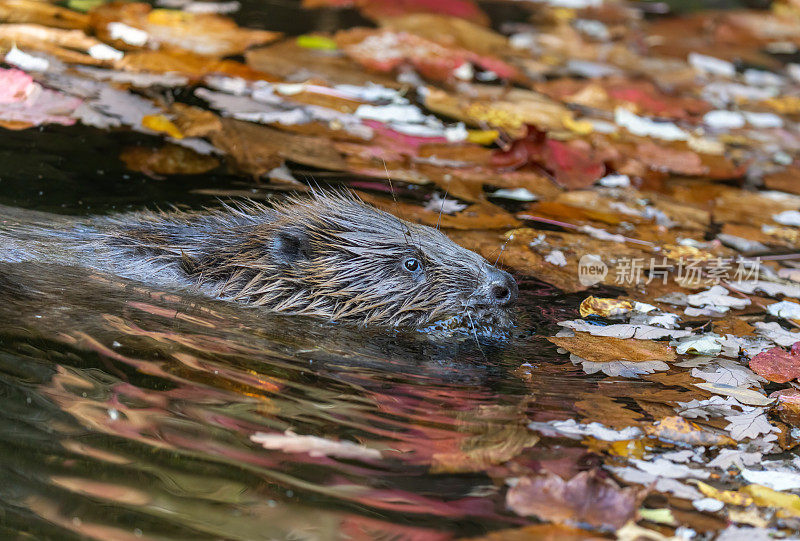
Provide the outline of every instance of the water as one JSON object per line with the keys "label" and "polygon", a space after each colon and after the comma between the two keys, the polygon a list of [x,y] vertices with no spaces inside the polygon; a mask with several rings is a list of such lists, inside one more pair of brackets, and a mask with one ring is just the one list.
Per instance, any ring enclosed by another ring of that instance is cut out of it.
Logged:
{"label": "water", "polygon": [[[26,530],[36,538],[163,539],[281,539],[396,538],[443,539],[523,524],[523,520],[504,509],[502,479],[505,474],[496,457],[530,460],[559,450],[543,448],[528,454],[521,449],[536,442],[527,422],[565,416],[562,397],[575,393],[574,369],[555,363],[555,350],[537,337],[531,325],[549,325],[539,312],[536,283],[526,283],[521,317],[528,320],[511,342],[477,344],[469,338],[444,344],[416,334],[394,335],[292,317],[268,316],[255,310],[204,298],[158,291],[82,269],[0,264],[3,330],[0,336],[0,446],[1,460],[0,515],[8,536]],[[286,432],[357,444],[357,456],[339,457],[263,448],[250,438],[257,432],[285,436]],[[568,317],[576,302],[542,287],[556,320]],[[536,394],[519,374],[521,363],[536,364]]]}

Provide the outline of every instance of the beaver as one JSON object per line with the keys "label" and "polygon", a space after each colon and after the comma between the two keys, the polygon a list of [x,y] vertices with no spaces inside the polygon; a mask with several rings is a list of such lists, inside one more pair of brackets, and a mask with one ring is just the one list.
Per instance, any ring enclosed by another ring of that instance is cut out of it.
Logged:
{"label": "beaver", "polygon": [[325,193],[317,190],[309,197],[293,196],[270,206],[252,201],[226,202],[220,208],[201,211],[148,211],[75,219],[6,208],[0,229],[5,261],[37,260],[88,267],[157,286],[194,289],[212,297],[239,302],[277,312],[306,315],[363,325],[421,329],[444,321],[461,323],[464,327],[487,329],[511,324],[509,312],[519,293],[515,279],[473,252],[454,243],[437,229],[408,222],[367,204],[350,192]]}

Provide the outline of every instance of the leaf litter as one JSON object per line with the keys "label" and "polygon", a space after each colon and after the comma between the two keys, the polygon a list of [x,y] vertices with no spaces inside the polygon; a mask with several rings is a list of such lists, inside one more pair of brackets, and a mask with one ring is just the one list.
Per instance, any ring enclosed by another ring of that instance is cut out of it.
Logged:
{"label": "leaf litter", "polygon": [[[522,520],[553,522],[553,531],[583,539],[614,534],[620,539],[744,539],[791,538],[800,532],[800,401],[798,397],[800,320],[800,192],[796,184],[800,146],[800,65],[764,51],[799,51],[800,4],[789,0],[761,10],[700,11],[691,15],[643,18],[642,6],[611,1],[516,3],[528,18],[494,28],[473,2],[308,1],[306,8],[357,8],[377,25],[295,36],[244,27],[225,15],[239,6],[180,1],[156,8],[144,3],[89,3],[87,14],[47,3],[1,0],[0,11],[0,127],[16,130],[55,124],[135,131],[152,136],[153,147],[125,148],[118,158],[130,168],[158,178],[197,174],[221,168],[263,187],[304,189],[302,168],[331,173],[372,203],[411,220],[439,226],[456,241],[515,271],[582,296],[546,343],[564,352],[549,368],[592,383],[597,393],[574,397],[573,418],[532,417],[505,432],[466,435],[463,442],[431,454],[429,466],[435,472],[486,472],[505,493],[506,510]],[[264,450],[370,462],[391,450],[289,431],[251,436]],[[575,463],[559,473],[548,470],[533,454],[561,440],[576,442],[595,458],[592,467]],[[538,372],[520,370],[534,397]],[[191,103],[176,102],[166,89],[185,89]],[[401,200],[386,197],[386,175]],[[616,286],[616,295],[596,292],[598,286]]]}

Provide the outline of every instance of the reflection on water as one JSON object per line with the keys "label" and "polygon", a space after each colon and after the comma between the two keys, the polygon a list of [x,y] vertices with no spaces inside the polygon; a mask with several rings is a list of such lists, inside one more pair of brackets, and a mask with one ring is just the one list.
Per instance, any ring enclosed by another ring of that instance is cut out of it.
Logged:
{"label": "reflection on water", "polygon": [[537,366],[536,377],[546,393],[532,393],[518,371],[522,363],[536,364],[555,353],[532,334],[532,325],[565,318],[569,309],[547,302],[552,318],[542,318],[532,306],[513,344],[480,344],[469,338],[438,343],[414,334],[400,336],[327,324],[302,318],[266,316],[258,311],[198,297],[149,290],[137,284],[72,268],[7,264],[0,266],[0,386],[0,441],[4,482],[0,486],[5,529],[30,531],[37,538],[66,538],[67,532],[96,539],[185,538],[231,539],[448,538],[521,524],[521,519],[504,509],[502,483],[519,460],[542,460],[563,451],[533,447],[539,438],[525,426],[532,419],[553,418],[577,391],[563,363]]}

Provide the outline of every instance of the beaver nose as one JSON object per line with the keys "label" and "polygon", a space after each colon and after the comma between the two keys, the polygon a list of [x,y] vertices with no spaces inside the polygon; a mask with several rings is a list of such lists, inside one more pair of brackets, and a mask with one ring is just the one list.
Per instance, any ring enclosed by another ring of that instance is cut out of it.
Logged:
{"label": "beaver nose", "polygon": [[488,288],[488,299],[491,304],[504,307],[509,306],[515,303],[518,297],[518,286],[514,278],[507,272],[494,268],[490,268],[487,272],[489,285]]}

